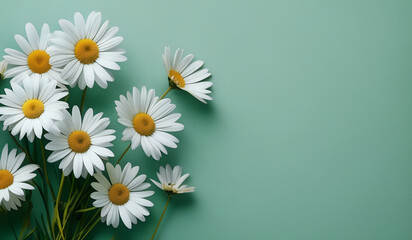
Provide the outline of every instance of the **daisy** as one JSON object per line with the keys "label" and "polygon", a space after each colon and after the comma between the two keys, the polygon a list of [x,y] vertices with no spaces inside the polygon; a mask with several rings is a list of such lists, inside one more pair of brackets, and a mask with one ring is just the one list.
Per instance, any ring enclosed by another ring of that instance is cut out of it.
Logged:
{"label": "daisy", "polygon": [[201,102],[206,103],[205,99],[206,100],[213,100],[208,94],[212,92],[208,88],[212,86],[212,82],[208,81],[201,81],[207,78],[211,75],[208,69],[197,70],[205,63],[199,60],[191,63],[195,55],[190,54],[182,58],[183,53],[183,49],[177,49],[174,56],[173,60],[171,59],[170,48],[166,46],[164,52],[162,56],[166,71],[168,75],[169,82],[170,88],[177,88],[186,91],[192,95]]}
{"label": "daisy", "polygon": [[0,202],[9,212],[11,208],[15,210],[21,206],[21,201],[24,201],[24,190],[34,190],[33,186],[27,183],[27,181],[31,180],[37,175],[33,172],[39,168],[38,165],[31,164],[21,167],[22,162],[25,158],[25,154],[23,153],[16,155],[17,151],[16,149],[12,149],[9,153],[8,149],[8,145],[6,144],[2,151],[0,162]]}
{"label": "daisy", "polygon": [[187,185],[182,185],[182,184],[189,176],[189,174],[184,174],[186,175],[181,176],[182,171],[182,167],[180,166],[175,166],[172,171],[171,165],[167,164],[165,168],[161,166],[158,173],[157,174],[159,181],[160,182],[154,181],[156,180],[151,179],[152,182],[161,189],[163,190],[169,195],[179,194],[184,193],[193,192],[195,191],[195,187],[187,187]]}
{"label": "daisy", "polygon": [[101,215],[102,222],[117,228],[119,224],[119,214],[123,223],[130,229],[132,228],[132,223],[136,224],[138,219],[143,222],[145,222],[145,216],[149,216],[149,212],[146,207],[152,207],[153,203],[144,198],[154,195],[154,191],[142,191],[150,187],[150,183],[145,183],[146,175],[142,175],[136,176],[139,170],[138,166],[132,168],[130,163],[127,163],[123,170],[123,172],[119,164],[114,167],[111,163],[106,163],[106,166],[110,181],[100,172],[95,174],[94,176],[98,182],[94,182],[90,185],[97,191],[91,194],[91,198],[95,200],[92,205],[95,207],[102,208]]}
{"label": "daisy", "polygon": [[155,91],[152,89],[148,91],[143,86],[141,92],[134,86],[132,95],[127,91],[127,98],[121,94],[120,101],[115,101],[117,113],[119,117],[118,122],[127,127],[123,132],[122,141],[131,141],[131,145],[132,149],[136,149],[141,144],[144,151],[148,157],[152,156],[155,160],[159,160],[162,154],[162,153],[167,154],[166,146],[172,148],[177,148],[177,144],[179,140],[167,132],[173,132],[180,131],[185,127],[181,124],[176,122],[182,115],[178,113],[171,114],[175,107],[175,105],[171,103],[171,99],[163,99],[159,101],[159,97],[155,96]]}
{"label": "daisy", "polygon": [[74,87],[77,83],[82,90],[86,87],[92,88],[95,81],[101,88],[106,88],[109,82],[115,81],[113,76],[105,69],[120,70],[120,66],[115,62],[123,62],[128,59],[123,55],[125,51],[116,47],[124,40],[119,36],[114,37],[118,31],[118,27],[108,28],[108,20],[101,25],[101,12],[91,12],[86,21],[80,13],[76,12],[74,15],[74,25],[67,20],[63,19],[58,21],[63,31],[56,31],[51,40],[54,45],[50,48],[53,54],[51,57],[51,64],[62,67],[61,77],[69,82],[70,86]]}
{"label": "daisy", "polygon": [[74,105],[71,116],[69,112],[65,111],[63,120],[55,123],[60,132],[51,132],[44,135],[50,141],[45,148],[54,152],[48,157],[48,162],[54,162],[61,160],[59,168],[63,170],[64,175],[68,175],[73,171],[75,177],[79,179],[80,175],[85,178],[88,174],[93,175],[95,171],[104,171],[104,165],[102,159],[106,160],[110,157],[114,157],[113,152],[107,148],[114,145],[110,142],[117,138],[113,135],[115,131],[110,129],[106,129],[110,122],[109,118],[102,118],[103,113],[93,114],[93,109],[88,109],[82,120],[80,111],[78,107]]}
{"label": "daisy", "polygon": [[0,62],[0,80],[3,80],[4,78],[4,74],[7,69],[8,64],[7,61],[4,60]]}
{"label": "daisy", "polygon": [[43,81],[56,81],[60,87],[69,84],[61,78],[60,75],[61,69],[55,66],[50,64],[50,41],[49,43],[50,33],[49,27],[47,24],[43,24],[40,36],[32,23],[27,23],[25,27],[28,41],[21,35],[15,35],[15,40],[23,52],[8,48],[4,50],[8,55],[4,55],[4,59],[10,64],[14,66],[10,68],[5,72],[5,77],[10,78],[12,82],[21,82],[25,75],[39,75],[42,82]]}
{"label": "daisy", "polygon": [[55,130],[53,122],[63,120],[63,111],[68,107],[68,103],[59,100],[67,95],[67,92],[56,88],[56,82],[47,82],[41,81],[39,75],[32,75],[32,78],[27,75],[22,79],[22,85],[11,82],[11,89],[5,89],[5,95],[0,95],[0,103],[5,106],[0,107],[0,120],[4,122],[4,131],[8,128],[13,136],[16,136],[20,132],[20,141],[26,134],[29,141],[33,142],[35,136],[40,139],[44,129],[47,131]]}

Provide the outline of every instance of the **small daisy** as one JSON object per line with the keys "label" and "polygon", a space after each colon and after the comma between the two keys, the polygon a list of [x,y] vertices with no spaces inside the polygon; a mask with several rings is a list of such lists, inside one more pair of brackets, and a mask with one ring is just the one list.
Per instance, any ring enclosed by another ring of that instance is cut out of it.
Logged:
{"label": "small daisy", "polygon": [[120,70],[120,66],[116,62],[123,62],[128,59],[123,55],[125,51],[116,47],[124,40],[119,36],[115,36],[118,31],[118,27],[108,28],[108,20],[101,25],[101,12],[91,12],[86,21],[80,13],[76,12],[74,16],[74,25],[67,20],[63,19],[58,21],[63,31],[56,31],[51,40],[54,45],[51,48],[52,55],[51,60],[51,64],[62,67],[61,77],[69,82],[70,86],[74,87],[77,83],[82,90],[86,87],[92,88],[95,82],[102,88],[106,88],[109,82],[115,81],[113,76],[105,69]]}
{"label": "small daisy", "polygon": [[25,158],[25,154],[23,153],[16,155],[17,151],[16,149],[12,149],[9,154],[8,150],[8,146],[6,143],[2,151],[0,163],[0,202],[9,212],[11,208],[15,210],[21,206],[21,201],[24,201],[24,190],[34,190],[33,186],[27,183],[27,181],[31,180],[37,175],[33,172],[39,168],[38,165],[31,164],[21,167],[22,162]]}
{"label": "small daisy", "polygon": [[175,107],[175,105],[171,103],[171,99],[163,99],[159,101],[159,97],[155,96],[155,91],[152,89],[148,91],[143,86],[141,92],[135,87],[133,89],[133,94],[127,93],[127,98],[121,94],[120,101],[115,101],[117,113],[119,117],[118,122],[127,127],[123,132],[122,141],[131,141],[131,145],[132,149],[136,149],[141,144],[144,151],[148,157],[152,156],[155,160],[159,160],[162,154],[162,153],[167,154],[166,146],[172,148],[177,148],[177,144],[179,140],[167,132],[173,132],[180,131],[185,127],[181,124],[176,122],[182,115],[178,113],[171,114]]}
{"label": "small daisy", "polygon": [[56,81],[60,87],[69,84],[61,78],[60,75],[61,70],[55,66],[50,64],[50,48],[49,44],[50,32],[48,24],[43,25],[40,36],[35,28],[32,23],[26,23],[26,32],[28,41],[21,35],[15,35],[15,40],[23,52],[8,48],[4,50],[8,55],[4,55],[4,59],[10,64],[14,66],[5,72],[5,77],[10,78],[12,82],[21,82],[25,75],[39,75],[42,82],[43,81]]}
{"label": "small daisy", "polygon": [[143,191],[151,186],[149,183],[145,183],[146,175],[141,175],[137,176],[139,170],[138,166],[132,168],[130,163],[127,163],[123,170],[123,172],[119,164],[114,167],[111,163],[106,163],[106,166],[110,181],[100,172],[95,174],[94,176],[98,182],[94,182],[90,185],[97,191],[91,194],[91,198],[94,198],[93,206],[100,208],[102,208],[101,215],[102,222],[117,228],[119,224],[119,215],[124,224],[130,229],[132,228],[132,223],[136,224],[138,219],[143,222],[145,222],[145,216],[149,216],[149,212],[146,207],[152,207],[153,203],[145,198],[153,195],[154,191]]}
{"label": "small daisy", "polygon": [[7,69],[8,64],[7,61],[4,60],[0,62],[0,80],[3,80],[5,78],[4,75],[4,74]]}
{"label": "small daisy", "polygon": [[4,130],[8,129],[11,130],[11,134],[15,136],[20,132],[20,140],[26,135],[30,142],[33,142],[35,136],[40,139],[44,129],[47,131],[55,130],[53,121],[58,121],[63,120],[63,111],[68,107],[68,103],[59,100],[67,95],[67,92],[56,88],[56,82],[47,82],[41,81],[39,75],[32,75],[32,78],[27,75],[22,79],[22,85],[11,82],[11,89],[5,89],[5,95],[0,95],[0,103],[6,106],[0,107],[0,120],[4,122]]}
{"label": "small daisy", "polygon": [[169,83],[170,87],[175,88],[181,89],[188,92],[201,102],[206,103],[205,99],[206,100],[213,100],[208,94],[212,93],[208,88],[212,86],[212,82],[208,81],[201,81],[211,76],[208,69],[197,70],[205,63],[199,60],[191,63],[195,55],[190,54],[182,58],[183,50],[178,48],[176,52],[172,61],[169,47],[165,47],[163,55],[162,54],[164,64],[168,75]]}
{"label": "small daisy", "polygon": [[152,179],[151,180],[154,184],[164,191],[169,195],[179,194],[184,193],[193,192],[195,191],[195,187],[187,187],[187,185],[181,185],[189,176],[189,174],[184,174],[186,175],[181,176],[182,171],[182,167],[180,166],[175,166],[172,171],[171,165],[167,164],[165,168],[161,166],[157,175],[160,182],[160,183]]}
{"label": "small daisy", "polygon": [[75,177],[79,179],[80,175],[85,178],[88,174],[93,175],[95,171],[104,171],[104,165],[102,159],[106,160],[110,157],[114,157],[113,152],[107,148],[114,145],[110,142],[117,138],[113,135],[115,131],[110,129],[106,129],[110,122],[109,118],[102,118],[103,113],[93,114],[93,109],[88,109],[82,120],[80,111],[78,107],[74,105],[71,116],[69,112],[65,111],[63,120],[55,123],[60,132],[51,132],[44,135],[50,141],[45,148],[54,152],[48,157],[48,162],[54,162],[61,160],[59,168],[63,170],[64,175],[68,175],[73,171]]}

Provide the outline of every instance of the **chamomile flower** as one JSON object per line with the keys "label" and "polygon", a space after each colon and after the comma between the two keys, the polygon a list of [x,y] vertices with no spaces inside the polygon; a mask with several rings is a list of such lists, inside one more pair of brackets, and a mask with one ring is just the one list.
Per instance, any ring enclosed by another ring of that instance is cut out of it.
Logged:
{"label": "chamomile flower", "polygon": [[127,97],[120,95],[120,101],[115,101],[117,113],[119,117],[118,122],[125,126],[126,128],[123,132],[122,141],[131,141],[131,148],[135,149],[141,144],[144,151],[147,156],[152,157],[156,160],[160,159],[162,153],[167,154],[166,146],[172,148],[177,148],[177,144],[179,140],[167,132],[173,132],[180,131],[185,127],[181,124],[176,122],[182,115],[178,113],[170,113],[174,110],[175,106],[170,99],[165,99],[159,100],[152,88],[148,92],[145,87],[142,87],[141,93],[137,88],[133,87],[133,93],[127,92]]}
{"label": "chamomile flower", "polygon": [[212,93],[208,88],[212,86],[212,82],[203,80],[207,78],[211,75],[208,69],[197,70],[203,66],[204,62],[199,60],[191,63],[195,55],[190,54],[182,58],[183,54],[183,49],[177,49],[174,56],[173,60],[172,60],[169,47],[166,47],[162,56],[166,71],[168,75],[169,84],[172,88],[176,88],[181,89],[189,93],[201,102],[206,103],[205,99],[206,100],[213,100],[208,94]]}
{"label": "chamomile flower", "polygon": [[9,153],[8,149],[8,145],[6,144],[2,151],[0,162],[0,202],[9,212],[11,208],[15,210],[21,206],[21,201],[24,201],[24,190],[34,190],[34,187],[27,182],[34,178],[37,175],[33,172],[39,168],[38,165],[31,164],[21,167],[22,162],[25,158],[25,154],[23,153],[16,155],[17,151],[16,149],[12,149]]}
{"label": "chamomile flower", "polygon": [[51,132],[44,135],[50,141],[45,148],[54,152],[48,157],[48,162],[54,162],[61,160],[59,168],[63,170],[64,175],[68,175],[73,171],[75,177],[79,179],[80,175],[85,178],[88,174],[93,175],[95,171],[104,171],[104,165],[102,159],[106,160],[110,157],[114,157],[113,152],[107,148],[114,145],[110,142],[116,139],[114,135],[115,131],[110,129],[106,129],[110,122],[109,118],[102,118],[103,113],[93,114],[93,109],[88,109],[82,120],[80,111],[78,107],[74,106],[72,110],[72,115],[65,111],[63,120],[56,123],[56,126],[59,132]]}
{"label": "chamomile flower", "polygon": [[70,86],[74,87],[77,83],[81,90],[86,87],[93,88],[95,81],[101,88],[106,88],[109,82],[115,81],[113,77],[106,69],[116,70],[120,70],[120,66],[116,62],[123,62],[128,59],[123,55],[125,51],[116,47],[124,40],[119,36],[115,36],[118,31],[118,27],[114,27],[108,28],[108,20],[101,25],[101,12],[91,12],[86,21],[80,13],[76,12],[74,15],[74,25],[70,22],[64,19],[58,20],[63,31],[56,31],[51,40],[53,44],[51,47],[52,56],[50,60],[52,65],[62,67],[61,77],[69,82]]}
{"label": "chamomile flower", "polygon": [[131,163],[127,163],[122,171],[120,164],[115,167],[111,163],[106,163],[106,168],[109,176],[109,180],[100,172],[95,174],[94,177],[99,182],[94,182],[90,185],[97,191],[91,194],[91,198],[94,199],[93,206],[100,208],[102,208],[101,215],[102,222],[117,228],[119,224],[119,218],[130,230],[132,227],[132,223],[136,224],[138,219],[143,222],[145,222],[145,216],[149,216],[149,212],[146,207],[152,207],[153,203],[145,198],[154,194],[154,191],[143,191],[151,186],[149,183],[145,183],[146,175],[138,175],[139,167],[131,167]]}
{"label": "chamomile flower", "polygon": [[158,173],[157,174],[159,181],[159,182],[156,181],[152,179],[151,180],[156,186],[163,190],[169,195],[179,194],[184,193],[193,192],[195,191],[195,187],[187,187],[187,185],[182,185],[185,180],[189,177],[189,174],[185,174],[181,176],[182,171],[182,167],[180,166],[175,166],[172,171],[171,165],[167,164],[165,168],[161,166]]}
{"label": "chamomile flower", "polygon": [[4,55],[4,59],[12,66],[5,73],[5,77],[10,78],[12,82],[21,82],[25,75],[39,75],[42,82],[43,81],[56,81],[58,86],[63,87],[69,83],[60,78],[61,69],[55,66],[50,64],[50,33],[49,27],[47,24],[43,24],[40,36],[32,23],[27,23],[25,27],[28,41],[21,35],[15,35],[15,40],[23,52],[8,48],[4,50],[8,55]]}
{"label": "chamomile flower", "polygon": [[63,120],[63,112],[68,106],[67,102],[58,101],[69,93],[59,88],[56,88],[56,82],[52,81],[49,82],[41,81],[39,75],[32,75],[32,78],[27,75],[22,79],[22,85],[11,82],[11,89],[5,89],[5,94],[0,96],[0,103],[5,106],[0,107],[0,120],[4,122],[4,130],[8,128],[13,136],[15,136],[20,133],[20,141],[26,134],[29,141],[33,142],[35,136],[40,139],[44,130],[49,131],[54,130],[54,121],[58,121]]}
{"label": "chamomile flower", "polygon": [[7,69],[8,64],[6,60],[4,60],[0,62],[0,80],[3,80],[4,78],[4,74]]}

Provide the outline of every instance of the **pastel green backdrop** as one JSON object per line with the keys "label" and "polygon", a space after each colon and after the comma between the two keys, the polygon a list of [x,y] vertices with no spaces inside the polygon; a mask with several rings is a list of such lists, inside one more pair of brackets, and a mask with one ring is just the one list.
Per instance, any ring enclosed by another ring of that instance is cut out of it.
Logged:
{"label": "pastel green backdrop", "polygon": [[[164,46],[179,47],[205,61],[213,76],[213,101],[206,106],[183,92],[173,92],[168,95],[176,105],[185,129],[176,135],[181,141],[178,148],[157,162],[146,157],[141,149],[129,152],[123,162],[129,161],[141,167],[141,172],[153,178],[159,166],[167,163],[183,165],[183,171],[191,174],[188,183],[197,187],[196,192],[173,199],[158,232],[158,239],[317,239],[412,239],[412,96],[412,64],[412,1],[297,1],[242,1],[226,0],[191,1],[187,0],[125,1],[89,0],[57,1],[53,0],[23,1],[2,1],[0,48],[18,48],[13,37],[15,33],[24,34],[25,23],[32,22],[37,28],[48,22],[52,30],[58,30],[57,20],[61,18],[72,20],[74,12],[79,11],[85,15],[94,10],[101,11],[110,24],[119,26],[128,61],[121,65],[121,71],[114,72],[115,80],[106,90],[95,87],[87,93],[86,106],[103,112],[112,119],[111,127],[117,130],[114,152],[119,156],[128,144],[120,141],[123,127],[117,122],[114,100],[134,86],[154,88],[159,96],[168,88],[161,56]],[[155,205],[146,223],[138,223],[131,231],[123,227],[115,229],[100,224],[90,239],[110,239],[114,234],[119,239],[150,239],[167,197],[155,188],[156,195],[151,198]],[[1,238],[13,239],[8,223],[0,225]],[[5,131],[1,136],[1,146],[11,140]],[[80,90],[71,97],[72,104],[80,101]],[[1,82],[0,88],[8,87],[8,82]],[[0,220],[5,223],[8,219],[3,215]]]}

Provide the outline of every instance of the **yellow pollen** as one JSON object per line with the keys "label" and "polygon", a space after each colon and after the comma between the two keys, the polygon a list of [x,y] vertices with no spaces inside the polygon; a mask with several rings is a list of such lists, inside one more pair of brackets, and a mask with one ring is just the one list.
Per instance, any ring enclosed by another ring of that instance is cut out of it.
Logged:
{"label": "yellow pollen", "polygon": [[90,64],[95,62],[95,61],[99,56],[99,49],[96,43],[93,41],[89,39],[83,39],[78,41],[76,45],[74,50],[76,58],[82,63],[85,64]]}
{"label": "yellow pollen", "polygon": [[176,188],[174,188],[175,184],[171,183],[167,183],[169,184],[163,184],[163,190],[169,192],[176,194],[178,192]]}
{"label": "yellow pollen", "polygon": [[156,129],[154,121],[152,118],[152,117],[145,113],[140,113],[136,114],[133,120],[133,124],[135,131],[141,135],[148,136],[150,136],[155,130]]}
{"label": "yellow pollen", "polygon": [[23,113],[27,118],[34,119],[40,117],[44,111],[44,105],[40,100],[36,99],[30,99],[32,100],[28,100],[23,104],[22,109]]}
{"label": "yellow pollen", "polygon": [[29,68],[30,68],[32,72],[40,74],[42,74],[49,71],[52,66],[49,63],[49,61],[50,57],[48,53],[42,50],[33,50],[29,55],[27,60]]}
{"label": "yellow pollen", "polygon": [[173,83],[177,85],[177,86],[181,88],[185,87],[185,82],[183,78],[180,73],[176,71],[171,69],[169,72],[169,79],[173,81]]}
{"label": "yellow pollen", "polygon": [[4,189],[12,185],[14,178],[12,174],[7,170],[0,170],[0,189]]}
{"label": "yellow pollen", "polygon": [[86,132],[82,131],[73,131],[70,135],[68,139],[68,143],[73,152],[79,153],[83,153],[87,151],[90,147],[91,145],[91,141],[90,137]]}
{"label": "yellow pollen", "polygon": [[108,193],[110,201],[114,204],[117,205],[122,205],[128,202],[129,201],[130,193],[129,189],[124,185],[119,183],[116,183],[118,184],[114,184],[109,190],[109,193]]}

